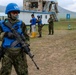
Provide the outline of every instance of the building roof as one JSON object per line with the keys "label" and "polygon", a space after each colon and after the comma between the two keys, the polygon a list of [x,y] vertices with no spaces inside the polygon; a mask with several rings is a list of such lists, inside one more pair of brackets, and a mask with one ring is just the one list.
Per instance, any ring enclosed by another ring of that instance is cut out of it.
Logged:
{"label": "building roof", "polygon": [[31,11],[27,10],[21,10],[21,12],[33,13],[44,14],[55,14],[55,12],[47,12],[37,11],[29,10]]}

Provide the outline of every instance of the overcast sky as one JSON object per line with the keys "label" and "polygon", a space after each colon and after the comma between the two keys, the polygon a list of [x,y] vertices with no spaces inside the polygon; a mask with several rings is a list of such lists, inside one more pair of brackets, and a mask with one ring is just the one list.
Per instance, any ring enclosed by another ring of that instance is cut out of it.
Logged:
{"label": "overcast sky", "polygon": [[[58,5],[62,7],[71,11],[72,11],[76,12],[76,0],[55,0],[58,1]],[[23,0],[0,0],[0,5],[6,6],[8,3],[12,2],[16,3],[20,6],[23,6]]]}
{"label": "overcast sky", "polygon": [[0,5],[6,6],[8,3],[12,3],[12,2],[16,3],[20,6],[24,5],[23,4],[23,0],[0,0]]}
{"label": "overcast sky", "polygon": [[76,0],[58,0],[58,2],[59,6],[60,6],[71,11],[72,11],[76,12]]}

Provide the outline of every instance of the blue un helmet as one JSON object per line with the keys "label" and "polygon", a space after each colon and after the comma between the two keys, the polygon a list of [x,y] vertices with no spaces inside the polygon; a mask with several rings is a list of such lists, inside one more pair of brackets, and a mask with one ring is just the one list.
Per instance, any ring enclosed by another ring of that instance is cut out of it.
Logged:
{"label": "blue un helmet", "polygon": [[36,16],[39,18],[42,16],[38,15]]}
{"label": "blue un helmet", "polygon": [[7,14],[12,11],[18,11],[20,14],[20,10],[17,4],[13,3],[9,3],[6,7],[5,14]]}

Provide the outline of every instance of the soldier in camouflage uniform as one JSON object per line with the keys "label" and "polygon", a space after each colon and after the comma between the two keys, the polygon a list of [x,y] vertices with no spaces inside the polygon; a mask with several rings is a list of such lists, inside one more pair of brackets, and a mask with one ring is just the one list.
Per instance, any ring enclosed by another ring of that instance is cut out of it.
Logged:
{"label": "soldier in camouflage uniform", "polygon": [[39,37],[38,35],[39,38],[42,37],[42,29],[43,25],[42,24],[42,20],[40,15],[37,15],[38,20],[37,18],[38,28],[38,29]]}
{"label": "soldier in camouflage uniform", "polygon": [[1,32],[0,33],[3,35],[2,48],[6,50],[5,51],[4,57],[0,60],[2,60],[2,66],[0,71],[0,75],[11,75],[12,65],[13,65],[17,74],[18,75],[28,75],[28,68],[26,56],[26,52],[25,54],[22,49],[20,44],[16,44],[16,47],[15,45],[12,49],[11,47],[11,43],[12,45],[16,40],[13,33],[10,31],[10,27],[9,29],[5,24],[6,21],[9,21],[12,25],[13,28],[16,28],[16,31],[21,35],[22,32],[24,34],[26,38],[25,38],[28,42],[29,40],[29,36],[27,34],[26,30],[26,26],[23,21],[19,20],[18,19],[18,15],[20,12],[20,10],[17,4],[13,3],[9,3],[6,8],[5,14],[6,13],[8,17],[9,18],[4,19],[6,20],[0,21],[0,28]]}
{"label": "soldier in camouflage uniform", "polygon": [[53,16],[51,14],[50,17],[48,20],[49,25],[48,26],[49,34],[47,35],[51,35],[52,34],[53,36],[54,32],[54,27]]}

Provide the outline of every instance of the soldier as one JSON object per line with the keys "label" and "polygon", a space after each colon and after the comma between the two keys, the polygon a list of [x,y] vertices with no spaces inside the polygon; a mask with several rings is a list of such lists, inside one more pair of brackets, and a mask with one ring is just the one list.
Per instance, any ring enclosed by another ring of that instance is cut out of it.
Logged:
{"label": "soldier", "polygon": [[53,16],[51,14],[50,17],[48,20],[49,25],[48,26],[49,34],[47,35],[51,35],[52,34],[53,36],[54,32],[54,25]]}
{"label": "soldier", "polygon": [[29,40],[29,36],[27,34],[26,30],[26,26],[24,22],[18,19],[18,16],[20,12],[20,10],[17,4],[13,3],[9,3],[6,7],[5,13],[7,14],[8,18],[7,18],[4,20],[0,22],[0,26],[1,34],[3,34],[3,38],[2,45],[1,45],[3,49],[4,51],[5,49],[5,53],[4,56],[1,60],[2,60],[2,66],[0,71],[0,75],[11,75],[12,65],[13,65],[17,74],[18,75],[28,75],[28,67],[27,62],[26,55],[22,49],[21,45],[22,44],[18,43],[13,47],[11,49],[11,46],[14,42],[15,44],[16,38],[14,36],[14,34],[13,34],[8,26],[6,26],[6,23],[9,22],[11,23],[13,28],[15,28],[15,29],[20,35],[24,34],[26,38],[25,38],[28,42]]}
{"label": "soldier", "polygon": [[30,29],[31,27],[32,37],[31,35],[32,38],[36,37],[36,24],[37,20],[34,15],[33,13],[31,16],[32,18],[30,21],[31,25]]}
{"label": "soldier", "polygon": [[43,25],[42,24],[42,20],[40,15],[37,15],[38,19],[37,18],[38,28],[39,37],[38,35],[39,38],[42,37],[42,29]]}

